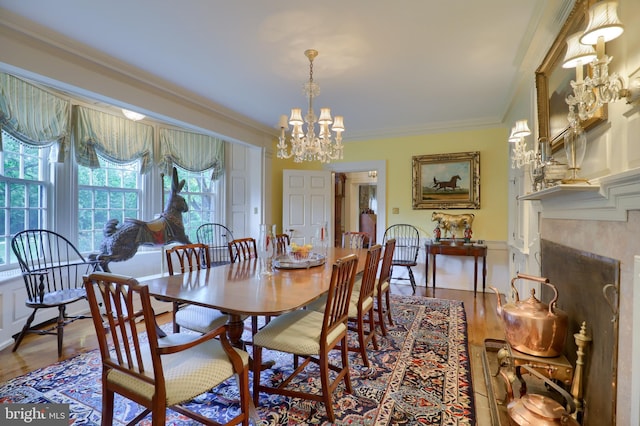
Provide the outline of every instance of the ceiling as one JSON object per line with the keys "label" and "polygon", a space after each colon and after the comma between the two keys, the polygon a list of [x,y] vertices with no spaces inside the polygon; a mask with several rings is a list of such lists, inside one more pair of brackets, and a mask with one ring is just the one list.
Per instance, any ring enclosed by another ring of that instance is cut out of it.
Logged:
{"label": "ceiling", "polygon": [[[98,57],[107,57],[112,63],[138,78],[162,82],[187,94],[196,94],[222,109],[231,110],[265,128],[276,129],[281,114],[288,114],[292,107],[308,108],[301,86],[309,79],[309,63],[303,52],[312,47],[320,52],[314,63],[314,81],[320,85],[321,93],[314,101],[314,108],[331,107],[333,115],[344,115],[346,141],[501,125],[514,94],[523,78],[533,78],[533,74],[524,76],[522,70],[541,19],[559,9],[557,0],[365,0],[308,2],[279,0],[261,1],[188,0],[183,2],[164,0],[115,0],[96,2],[81,0],[0,0],[0,13],[7,21],[15,17],[35,31],[54,39],[57,45]],[[152,108],[140,106],[144,112],[153,116]]]}

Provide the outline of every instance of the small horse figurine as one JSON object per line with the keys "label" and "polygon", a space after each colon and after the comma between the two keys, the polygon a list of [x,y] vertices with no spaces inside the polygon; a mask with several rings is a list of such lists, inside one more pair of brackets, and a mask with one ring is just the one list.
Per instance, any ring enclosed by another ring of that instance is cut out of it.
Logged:
{"label": "small horse figurine", "polygon": [[450,214],[442,212],[433,212],[431,221],[437,222],[437,227],[443,229],[445,239],[449,233],[455,238],[457,228],[458,229],[469,229],[469,232],[472,232],[471,229],[475,215],[473,214]]}
{"label": "small horse figurine", "polygon": [[437,191],[441,189],[445,190],[448,188],[453,191],[457,188],[457,181],[461,179],[462,178],[458,175],[454,175],[449,181],[438,181],[434,176],[434,183],[433,187],[437,189],[435,190]]}
{"label": "small horse figurine", "polygon": [[101,244],[99,253],[89,256],[98,260],[104,272],[110,272],[108,264],[112,262],[124,261],[134,257],[140,245],[159,246],[173,242],[190,243],[185,231],[182,217],[182,213],[187,212],[188,208],[186,201],[179,193],[185,185],[185,180],[178,181],[177,168],[173,167],[172,188],[163,212],[157,219],[147,222],[132,218],[125,218],[124,223],[118,226],[119,221],[115,219],[108,220],[103,229],[104,238]]}

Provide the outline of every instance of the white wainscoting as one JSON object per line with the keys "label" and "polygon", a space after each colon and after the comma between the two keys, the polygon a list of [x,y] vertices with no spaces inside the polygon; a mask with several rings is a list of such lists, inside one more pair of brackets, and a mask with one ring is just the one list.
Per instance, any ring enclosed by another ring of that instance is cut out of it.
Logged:
{"label": "white wainscoting", "polygon": [[[23,279],[18,271],[12,271],[4,274],[0,279],[0,305],[1,309],[0,320],[0,350],[14,344],[13,334],[19,333],[32,311],[25,306],[26,291]],[[124,262],[110,263],[111,272],[140,278],[157,274],[164,272],[165,268],[163,250],[148,250],[139,252],[134,258]],[[58,313],[57,309],[45,309],[38,312],[33,324],[38,324],[57,317]],[[69,315],[86,314],[89,312],[88,302],[82,301],[70,305],[67,309]],[[171,304],[153,299],[153,305],[157,314],[171,310]],[[54,336],[44,336],[41,338],[50,338],[54,348],[56,344]]]}
{"label": "white wainscoting", "polygon": [[[474,258],[469,256],[461,256],[437,255],[436,286],[436,295],[438,288],[473,291],[474,277]],[[488,286],[495,286],[503,295],[509,289],[510,277],[509,279],[508,247],[506,241],[485,241],[488,248],[486,264],[487,269],[486,284],[486,292],[492,292]],[[418,259],[418,265],[414,270],[418,286],[425,286],[425,268],[426,252],[423,240]],[[482,258],[478,258],[478,281],[477,285],[478,293],[482,293]],[[432,288],[432,270],[433,264],[429,257],[428,284]],[[398,272],[394,270],[394,275],[407,268],[397,268]]]}

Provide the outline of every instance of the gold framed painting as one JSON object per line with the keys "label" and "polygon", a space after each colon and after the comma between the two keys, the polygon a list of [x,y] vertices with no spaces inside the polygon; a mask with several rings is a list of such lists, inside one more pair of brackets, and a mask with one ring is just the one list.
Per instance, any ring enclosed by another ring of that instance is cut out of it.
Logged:
{"label": "gold framed painting", "polygon": [[412,156],[413,167],[413,205],[413,209],[480,209],[480,152],[470,152],[428,155]]}
{"label": "gold framed painting", "polygon": [[[535,74],[539,137],[548,139],[554,152],[563,147],[565,134],[569,127],[568,116],[569,108],[565,98],[574,91],[569,82],[576,79],[575,68],[567,69],[563,68],[562,64],[566,51],[566,40],[568,36],[582,30],[586,27],[586,13],[588,9],[596,0],[577,0],[567,19]],[[586,131],[607,119],[607,109],[606,105],[597,110],[593,117],[582,122],[582,126]]]}

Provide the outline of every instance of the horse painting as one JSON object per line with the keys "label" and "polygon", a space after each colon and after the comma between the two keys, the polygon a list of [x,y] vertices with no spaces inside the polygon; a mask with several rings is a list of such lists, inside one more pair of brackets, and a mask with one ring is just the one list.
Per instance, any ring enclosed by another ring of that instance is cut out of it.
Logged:
{"label": "horse painting", "polygon": [[438,181],[434,176],[434,184],[433,186],[436,190],[437,191],[441,189],[445,191],[447,190],[447,188],[451,190],[452,191],[459,187],[457,185],[457,181],[461,179],[462,178],[458,175],[453,175],[449,181]]}
{"label": "horse painting", "polygon": [[109,272],[109,263],[128,260],[134,256],[141,245],[158,246],[173,242],[190,243],[185,231],[182,214],[189,210],[185,199],[179,193],[185,185],[185,180],[179,181],[177,171],[174,166],[173,171],[171,191],[163,212],[157,219],[147,222],[131,218],[125,218],[124,223],[119,226],[119,222],[116,218],[108,220],[103,229],[104,238],[101,244],[99,253],[89,256],[98,260],[103,270]]}

